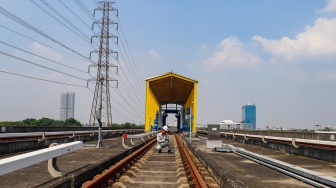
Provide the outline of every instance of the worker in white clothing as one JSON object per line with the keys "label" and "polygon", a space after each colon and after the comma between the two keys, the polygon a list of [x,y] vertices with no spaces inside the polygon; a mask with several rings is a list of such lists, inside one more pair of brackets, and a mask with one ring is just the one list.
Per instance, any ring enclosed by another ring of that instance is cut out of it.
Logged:
{"label": "worker in white clothing", "polygon": [[161,153],[162,152],[162,148],[164,148],[168,146],[168,153],[172,153],[171,151],[171,147],[169,138],[168,134],[169,130],[168,126],[164,125],[166,126],[163,126],[161,132],[157,134],[157,146],[156,148],[158,149],[158,153]]}

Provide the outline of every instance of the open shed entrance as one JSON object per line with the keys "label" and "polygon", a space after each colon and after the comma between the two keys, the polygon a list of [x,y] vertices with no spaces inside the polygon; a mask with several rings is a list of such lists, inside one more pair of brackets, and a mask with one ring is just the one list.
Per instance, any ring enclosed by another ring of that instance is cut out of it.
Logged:
{"label": "open shed entrance", "polygon": [[146,80],[146,108],[145,131],[153,130],[158,130],[164,125],[169,124],[170,127],[174,127],[167,122],[167,117],[171,116],[175,116],[176,120],[176,129],[184,131],[189,131],[191,125],[193,133],[196,131],[196,107],[197,101],[196,97],[197,87],[198,81],[171,72],[159,76],[151,78]]}

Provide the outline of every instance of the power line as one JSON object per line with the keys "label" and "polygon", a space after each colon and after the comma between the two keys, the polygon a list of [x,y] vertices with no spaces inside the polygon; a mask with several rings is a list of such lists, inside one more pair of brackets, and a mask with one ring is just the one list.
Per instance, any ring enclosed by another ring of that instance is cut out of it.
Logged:
{"label": "power line", "polygon": [[33,53],[27,51],[22,49],[9,44],[2,41],[0,41],[0,43],[4,44],[11,47],[27,53],[43,59],[49,61],[60,65],[71,69],[85,73],[88,73],[86,72],[81,70],[67,65],[63,64],[47,58],[43,57]]}
{"label": "power line", "polygon": [[[111,97],[114,102],[116,103],[125,110],[129,113],[137,117],[142,118],[144,117],[139,116],[141,115],[131,113],[131,112],[122,105],[116,100],[112,97]],[[112,109],[113,109],[113,108],[112,107]]]}
{"label": "power line", "polygon": [[86,35],[73,24],[66,18],[55,9],[48,3],[44,0],[39,0],[42,2],[51,10],[61,18],[73,28],[79,33],[83,36],[89,40],[91,40],[89,39],[91,38]]}
{"label": "power line", "polygon": [[93,21],[97,20],[95,18],[86,7],[84,4],[77,0],[74,0],[78,7],[83,10],[84,13],[90,17],[90,19],[94,20]]}
{"label": "power line", "polygon": [[83,55],[67,46],[55,39],[38,29],[26,22],[19,18],[13,14],[6,10],[1,7],[0,8],[0,13],[4,15],[18,23],[31,30],[43,36],[48,39],[65,48],[82,57],[83,57],[93,63],[95,63],[92,60]]}
{"label": "power line", "polygon": [[[136,89],[137,89],[140,94],[140,98],[143,100],[145,100],[145,99],[141,91],[143,90],[143,88],[141,82],[140,83],[141,78],[138,70],[134,62],[134,59],[131,52],[126,38],[125,33],[121,24],[119,17],[117,17],[118,22],[118,26],[120,23],[120,27],[122,35],[120,33],[118,29],[117,32],[120,37],[121,35],[120,40],[121,46],[125,53],[126,59],[124,56],[122,52],[123,52],[119,46],[118,44],[117,46],[118,48],[121,53],[120,54],[122,58],[125,62],[126,68],[129,74],[131,74],[131,79],[132,79]],[[131,65],[131,69],[128,68],[128,63],[127,63],[128,61]],[[126,48],[123,41],[125,40],[126,46]],[[122,71],[123,71],[121,66],[119,65]],[[129,82],[128,78],[127,77],[128,82]],[[133,73],[130,72],[132,71]],[[132,76],[134,75],[135,77]],[[127,76],[127,74],[125,75]]]}
{"label": "power line", "polygon": [[[138,85],[140,83],[136,84],[137,82],[135,78],[134,79],[133,75],[128,67],[127,62],[126,64],[126,59],[124,57],[122,53],[119,54],[121,55],[122,59],[124,59],[126,67],[126,71],[127,70],[129,74],[128,75],[130,75],[131,79],[133,80],[135,84],[135,88],[137,89],[140,94],[141,92],[141,90]],[[118,61],[116,62],[119,64],[120,68],[122,71],[123,72],[123,70]],[[120,51],[122,50],[120,48],[118,44],[117,46]],[[141,96],[143,99],[143,100],[145,99]],[[127,74],[124,73],[126,75],[127,77]]]}
{"label": "power line", "polygon": [[[127,81],[124,80],[123,76],[122,76],[123,74],[118,74],[118,78],[120,78],[121,82],[123,83],[126,83],[124,84],[126,89],[129,88],[130,88],[130,90],[135,94],[133,95],[131,96],[136,96],[137,100],[141,101],[142,100],[144,99],[138,98],[139,95],[137,94],[140,92],[136,92],[134,89],[134,87],[132,87],[131,82],[128,80],[127,75],[128,74],[125,74],[122,68],[123,67],[120,67],[122,72],[123,73],[126,75],[126,79]],[[126,81],[125,82],[122,82],[122,81]]]}
{"label": "power line", "polygon": [[125,116],[125,115],[121,113],[116,110],[115,111],[112,107],[112,110],[116,113],[120,114],[121,115],[127,119],[132,121],[135,122],[137,121],[134,121],[134,120],[130,118]]}
{"label": "power line", "polygon": [[125,97],[120,91],[119,89],[115,89],[120,93],[117,93],[124,101],[125,102],[135,111],[136,111],[134,108]]}
{"label": "power line", "polygon": [[48,67],[43,65],[38,64],[28,60],[24,59],[21,58],[10,54],[6,53],[2,51],[0,51],[0,54],[10,57],[14,59],[20,60],[20,61],[28,63],[33,65],[38,66],[42,68],[44,68],[58,73],[69,76],[70,77],[71,77],[81,80],[87,81],[87,79],[79,78],[81,77],[74,76],[70,74],[59,71]]}
{"label": "power line", "polygon": [[[119,100],[114,99],[111,95],[111,99],[116,103],[122,108],[128,112],[129,113],[137,117],[142,118],[144,118],[139,115],[140,114],[135,114],[131,112],[126,108],[117,101]],[[89,88],[88,88],[93,94],[95,92],[93,91]],[[113,107],[112,109],[114,109]]]}
{"label": "power line", "polygon": [[[140,107],[136,101],[135,99],[134,101],[134,99],[131,94],[130,94],[128,90],[123,90],[125,91],[126,91],[126,92],[131,100],[132,100],[135,105],[140,109],[142,109],[141,106],[140,108],[141,104],[140,102]],[[124,87],[120,87],[118,88],[122,88]],[[142,110],[140,111],[144,112]],[[120,91],[121,91],[121,90],[120,89]]]}
{"label": "power line", "polygon": [[95,3],[98,7],[100,5],[94,0],[92,0],[94,4]]}
{"label": "power line", "polygon": [[77,58],[81,60],[87,60],[81,57],[75,56],[74,55],[61,50],[55,48],[51,46],[46,44],[34,39],[23,34],[13,30],[0,24],[0,28],[1,27],[10,31],[16,34],[31,40],[38,43],[42,45],[50,48],[60,52],[64,54],[66,54],[73,57]]}
{"label": "power line", "polygon": [[[132,83],[129,79],[128,76],[129,75],[125,73],[123,68],[117,60],[118,66],[119,64],[120,69],[123,74],[120,74],[119,78],[122,78],[122,75],[125,75],[126,82],[123,82],[128,84],[126,85],[129,85],[129,89],[130,87],[133,92],[134,93],[141,93],[141,90],[137,87],[133,87],[129,84],[131,83]],[[145,99],[142,98],[142,100],[140,95],[140,101]],[[136,88],[137,90],[137,92],[133,89]],[[134,85],[135,83],[135,81],[133,80]],[[137,96],[139,95],[134,95]]]}
{"label": "power line", "polygon": [[[121,76],[121,73],[120,76],[117,78],[120,78],[121,83],[126,83],[124,84],[120,84],[119,88],[123,88],[123,86],[125,86],[125,90],[124,88],[123,92],[124,90],[129,97],[134,103],[135,104],[139,107],[138,103],[141,106],[144,104],[135,102],[138,101],[142,101],[141,99],[139,100],[138,96],[139,96],[138,92],[136,92],[134,91],[132,86],[130,84],[129,86],[129,82],[122,82],[123,80]],[[128,88],[130,88],[133,92],[130,92]],[[127,85],[125,84],[127,83]],[[128,87],[126,86],[128,85]],[[135,99],[137,100],[134,100]]]}
{"label": "power line", "polygon": [[[136,110],[132,104],[131,106],[131,103],[127,100],[122,92],[117,88],[115,89],[118,91],[117,94],[120,98],[121,96],[121,98],[125,103],[126,101],[126,105],[127,103],[134,111],[135,113],[136,111]],[[138,105],[135,103],[134,103],[134,104]],[[110,87],[112,87],[111,85]],[[139,109],[141,109],[140,107]]]}
{"label": "power line", "polygon": [[29,0],[40,9],[53,18],[65,27],[67,28],[81,38],[86,41],[90,40],[87,38],[89,37],[85,38],[85,35],[83,36],[79,34],[68,26],[61,21],[57,18],[42,7],[32,0]]}
{"label": "power line", "polygon": [[56,14],[63,20],[73,28],[76,30],[77,31],[75,31],[69,27],[64,23],[58,19],[53,15],[40,6],[32,0],[29,0],[33,3],[46,13],[57,21],[64,26],[81,38],[85,41],[89,43],[94,49],[96,47],[93,44],[97,45],[95,42],[92,44],[90,41],[90,37],[89,37],[85,34],[72,23],[60,13],[55,9],[48,3],[44,0],[39,0],[43,3],[51,10]]}
{"label": "power line", "polygon": [[44,79],[34,77],[18,74],[14,73],[1,70],[0,71],[0,72],[9,74],[23,77],[34,79],[38,80],[43,81],[54,83],[65,85],[73,86],[77,87],[81,87],[85,88],[88,86],[83,86],[72,84],[70,84],[62,82],[55,81]]}
{"label": "power line", "polygon": [[57,0],[65,7],[67,7],[65,8],[69,11],[79,20],[90,29],[92,28],[86,23],[84,23],[86,22],[82,19],[73,11],[61,0]]}
{"label": "power line", "polygon": [[[115,112],[129,120],[134,121],[132,122],[137,122],[132,119],[128,117],[122,113],[120,112],[116,109],[112,108],[112,111]],[[121,104],[117,102],[117,100],[116,100],[112,97],[111,97],[113,100],[128,112],[130,113],[126,108],[121,105],[120,105]],[[138,115],[134,115],[136,116],[142,119],[144,118]],[[93,91],[88,87],[89,90],[93,93],[95,92]],[[106,102],[104,99],[102,100],[105,102]]]}
{"label": "power line", "polygon": [[[120,20],[119,17],[117,17],[118,23],[119,26],[122,34],[122,37],[120,37],[120,40],[123,47],[125,48],[123,42],[123,38],[125,41],[125,42],[128,52],[128,54],[126,50],[125,49],[125,53],[128,59],[129,59],[128,56],[129,53],[131,65],[133,65],[132,68],[132,69],[135,73],[136,76],[138,76],[138,79],[136,80],[140,81],[141,79],[141,77],[136,65],[130,49],[128,44],[126,36],[124,31]],[[117,30],[117,31],[120,36],[119,30]],[[141,86],[141,81],[140,84]]]}

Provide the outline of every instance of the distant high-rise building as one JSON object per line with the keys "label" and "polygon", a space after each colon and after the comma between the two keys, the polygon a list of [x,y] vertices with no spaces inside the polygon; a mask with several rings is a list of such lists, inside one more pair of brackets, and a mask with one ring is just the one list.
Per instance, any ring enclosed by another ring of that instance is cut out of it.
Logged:
{"label": "distant high-rise building", "polygon": [[66,92],[68,93],[62,93],[61,96],[60,114],[60,119],[64,121],[70,118],[74,118],[74,113],[75,97],[75,93],[71,92]]}
{"label": "distant high-rise building", "polygon": [[256,128],[256,106],[253,104],[248,103],[247,105],[242,106],[242,123],[244,123],[244,129],[253,130],[257,129]]}

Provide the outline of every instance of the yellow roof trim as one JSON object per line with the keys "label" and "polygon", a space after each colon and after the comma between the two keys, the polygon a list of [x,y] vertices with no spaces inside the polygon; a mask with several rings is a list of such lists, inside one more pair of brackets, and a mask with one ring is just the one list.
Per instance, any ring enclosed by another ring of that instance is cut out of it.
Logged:
{"label": "yellow roof trim", "polygon": [[147,83],[148,82],[159,80],[163,78],[170,77],[168,76],[173,76],[181,79],[184,80],[194,83],[198,83],[198,81],[193,79],[188,78],[178,74],[172,72],[168,72],[168,73],[163,74],[159,76],[153,77],[146,79]]}

